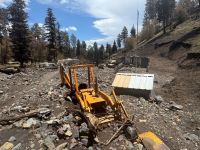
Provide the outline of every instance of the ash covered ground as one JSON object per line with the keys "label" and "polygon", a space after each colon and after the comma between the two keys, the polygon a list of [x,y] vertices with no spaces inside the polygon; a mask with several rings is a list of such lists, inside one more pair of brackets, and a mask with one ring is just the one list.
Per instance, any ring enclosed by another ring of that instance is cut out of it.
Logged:
{"label": "ash covered ground", "polygon": [[[142,150],[143,146],[139,144],[135,144],[128,141],[123,134],[114,139],[107,147],[100,144],[109,139],[120,126],[114,123],[109,124],[99,131],[98,138],[92,139],[89,137],[89,133],[87,125],[81,118],[72,112],[69,108],[77,108],[71,103],[66,101],[63,96],[67,88],[60,87],[60,76],[58,70],[49,70],[32,68],[28,68],[22,72],[12,75],[0,74],[0,146],[7,142],[13,143],[14,149],[26,150],[65,149],[92,149],[124,150],[128,149],[132,150]],[[134,122],[139,132],[152,131],[156,134],[173,150],[198,150],[200,146],[200,115],[199,104],[200,88],[199,79],[200,69],[190,70],[178,69],[173,61],[162,59],[155,57],[151,57],[151,64],[148,72],[155,74],[154,92],[157,97],[157,101],[146,100],[143,98],[138,98],[131,96],[119,96],[123,103],[129,115],[134,117]],[[104,91],[110,94],[111,90],[111,86],[117,70],[105,67],[104,69],[95,69],[98,74],[99,88]],[[129,66],[121,68],[120,72],[134,72],[135,68]],[[19,117],[28,113],[33,115],[20,119]],[[8,122],[8,118],[19,118],[16,120]],[[92,140],[95,141],[93,146],[87,146]],[[137,69],[138,72],[144,73],[145,71],[141,69]]]}

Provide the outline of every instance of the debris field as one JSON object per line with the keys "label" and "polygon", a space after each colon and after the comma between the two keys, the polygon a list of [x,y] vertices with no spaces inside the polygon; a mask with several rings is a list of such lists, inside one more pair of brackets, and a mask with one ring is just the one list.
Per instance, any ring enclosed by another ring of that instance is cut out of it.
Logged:
{"label": "debris field", "polygon": [[[60,78],[59,71],[55,69],[27,68],[22,72],[10,75],[0,73],[0,149],[4,147],[9,147],[14,150],[44,150],[48,149],[53,150],[71,149],[110,150],[143,150],[143,145],[129,142],[121,132],[108,146],[103,145],[118,129],[120,125],[116,123],[111,123],[107,124],[100,129],[96,138],[92,138],[87,125],[81,117],[75,112],[80,108],[64,98],[65,93],[68,89],[60,86]],[[187,75],[188,71],[184,70],[179,71],[175,65],[171,65],[175,62],[166,59],[160,61],[159,58],[151,57],[149,72],[155,74],[154,89],[155,98],[145,99],[141,97],[137,97],[126,95],[119,96],[123,103],[128,113],[133,119],[139,133],[146,131],[152,131],[162,139],[171,150],[198,150],[200,146],[200,119],[198,89],[196,94],[188,94],[180,92],[180,85],[187,90],[184,80],[180,74],[186,73]],[[109,94],[111,93],[112,85],[116,72],[115,68],[105,68],[95,68],[98,75],[99,88],[105,91]],[[120,72],[135,72],[135,68],[130,66],[126,66],[117,71]],[[196,80],[199,74],[199,70],[195,70]],[[137,69],[138,72],[142,73],[146,72],[142,69]],[[159,62],[162,64],[156,65]]]}

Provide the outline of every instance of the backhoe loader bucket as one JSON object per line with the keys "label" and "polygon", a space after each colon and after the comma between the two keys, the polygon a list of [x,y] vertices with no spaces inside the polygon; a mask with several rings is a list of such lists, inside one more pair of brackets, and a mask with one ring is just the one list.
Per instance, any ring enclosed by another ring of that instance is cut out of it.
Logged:
{"label": "backhoe loader bucket", "polygon": [[154,133],[150,132],[144,132],[146,133],[139,134],[139,140],[141,140],[141,141],[147,150],[170,150],[161,139],[157,137]]}

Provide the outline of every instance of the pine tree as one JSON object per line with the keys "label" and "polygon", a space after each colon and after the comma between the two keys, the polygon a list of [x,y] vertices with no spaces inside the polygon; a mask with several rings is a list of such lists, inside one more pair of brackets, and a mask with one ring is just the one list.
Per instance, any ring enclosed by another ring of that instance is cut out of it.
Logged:
{"label": "pine tree", "polygon": [[133,27],[131,29],[131,36],[135,38],[136,36],[136,30],[133,24]]}
{"label": "pine tree", "polygon": [[108,55],[108,56],[110,60],[110,56],[112,55],[112,49],[111,45],[107,43],[106,48],[106,52]]}
{"label": "pine tree", "polygon": [[45,27],[47,31],[46,36],[48,43],[48,47],[49,51],[48,54],[48,58],[46,58],[50,61],[54,60],[55,61],[57,56],[56,47],[56,18],[54,16],[53,12],[51,8],[48,8],[47,13],[47,17],[45,19]]}
{"label": "pine tree", "polygon": [[4,8],[0,8],[0,43],[2,39],[5,35],[6,37],[6,35],[8,31],[6,27],[8,24],[8,10]]}
{"label": "pine tree", "polygon": [[99,62],[99,52],[97,43],[95,42],[93,46],[94,50],[94,59],[96,60],[94,60],[97,66],[98,66]]}
{"label": "pine tree", "polygon": [[121,35],[119,33],[117,39],[117,44],[118,48],[121,48]]}
{"label": "pine tree", "polygon": [[44,54],[45,53],[43,47],[44,43],[43,36],[43,29],[37,24],[39,23],[35,23],[31,28],[30,32],[31,31],[32,38],[31,43],[31,60],[35,62],[37,61],[41,62],[39,61],[42,61]]}
{"label": "pine tree", "polygon": [[104,58],[104,52],[105,50],[104,45],[101,45],[99,49],[99,56],[102,61]]}
{"label": "pine tree", "polygon": [[166,29],[167,25],[169,25],[171,23],[173,15],[175,8],[175,0],[158,0],[157,4],[156,5],[157,12],[158,16],[158,19],[161,23],[162,21],[163,28],[163,32],[166,33]]}
{"label": "pine tree", "polygon": [[81,55],[86,56],[87,46],[86,42],[84,41],[82,41],[81,46]]}
{"label": "pine tree", "polygon": [[68,32],[61,32],[61,36],[63,48],[63,52],[65,57],[70,57],[71,56],[70,53],[70,41]]}
{"label": "pine tree", "polygon": [[94,50],[93,46],[89,46],[88,49],[87,54],[87,58],[92,61],[94,61]]}
{"label": "pine tree", "polygon": [[157,15],[156,6],[156,4],[158,0],[147,0],[146,3],[145,7],[146,17],[151,20],[155,19]]}
{"label": "pine tree", "polygon": [[24,0],[13,0],[13,2],[10,6],[9,8],[10,14],[10,21],[12,25],[12,30],[11,28],[10,36],[13,46],[13,52],[15,60],[20,62],[21,67],[23,67],[25,62],[28,62],[30,59],[30,54],[29,45],[30,41],[29,32],[27,21],[28,16],[26,12],[25,11],[26,5]]}
{"label": "pine tree", "polygon": [[93,46],[94,50],[94,57],[95,55],[94,59],[96,60],[94,60],[97,66],[99,65],[99,52],[97,43],[95,42]]}
{"label": "pine tree", "polygon": [[79,38],[77,41],[76,52],[76,56],[79,57],[80,57],[81,51],[81,44]]}
{"label": "pine tree", "polygon": [[70,43],[72,48],[72,52],[70,52],[72,57],[74,57],[76,54],[76,49],[77,39],[75,35],[73,33],[70,37]]}
{"label": "pine tree", "polygon": [[124,44],[125,44],[125,42],[128,36],[128,31],[126,27],[124,25],[124,27],[121,33],[121,38]]}
{"label": "pine tree", "polygon": [[116,53],[117,51],[117,46],[115,40],[114,40],[112,48],[112,53]]}
{"label": "pine tree", "polygon": [[9,56],[9,47],[8,42],[9,44],[8,30],[7,25],[8,27],[8,10],[4,8],[0,8],[0,62],[3,64],[7,63]]}
{"label": "pine tree", "polygon": [[56,40],[57,38],[57,46],[59,50],[60,53],[62,53],[62,47],[63,49],[61,42],[62,44],[62,40],[61,37],[62,39],[61,35],[60,26],[59,22],[57,22],[57,28],[56,29],[57,33],[56,31],[57,35],[55,36],[57,36]]}

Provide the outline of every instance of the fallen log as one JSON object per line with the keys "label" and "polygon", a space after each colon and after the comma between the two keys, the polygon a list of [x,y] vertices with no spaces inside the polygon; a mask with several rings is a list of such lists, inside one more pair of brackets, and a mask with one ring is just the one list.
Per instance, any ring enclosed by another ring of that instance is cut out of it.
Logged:
{"label": "fallen log", "polygon": [[45,109],[36,109],[38,110],[34,110],[27,113],[23,114],[19,116],[12,117],[1,119],[0,120],[0,125],[8,125],[20,120],[24,118],[38,117],[42,115],[49,114],[50,112],[50,110],[49,109],[43,110]]}
{"label": "fallen log", "polygon": [[0,125],[8,125],[20,120],[24,118],[28,117],[28,118],[37,116],[39,112],[39,110],[36,110],[29,112],[25,114],[19,116],[11,117],[3,119],[0,119]]}

